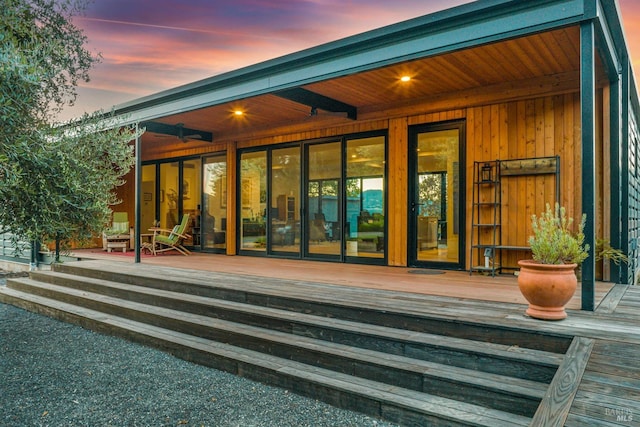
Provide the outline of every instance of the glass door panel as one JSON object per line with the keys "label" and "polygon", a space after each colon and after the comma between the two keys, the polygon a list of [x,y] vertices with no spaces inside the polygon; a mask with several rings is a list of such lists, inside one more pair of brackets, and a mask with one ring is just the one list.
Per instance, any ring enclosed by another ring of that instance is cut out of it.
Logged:
{"label": "glass door panel", "polygon": [[240,162],[239,199],[238,209],[240,218],[239,236],[240,240],[239,245],[240,249],[259,252],[266,252],[266,232],[267,182],[266,174],[267,170],[267,151],[242,153]]}
{"label": "glass door panel", "polygon": [[300,147],[291,147],[293,148],[275,149],[271,152],[271,207],[269,220],[271,233],[270,238],[272,252],[283,252],[290,255],[300,253],[301,230],[300,213]]}
{"label": "glass door panel", "polygon": [[226,248],[227,210],[227,170],[226,153],[212,157],[208,157],[204,161],[203,176],[203,194],[201,216],[202,240],[202,248],[205,250],[212,250],[224,252]]}
{"label": "glass door panel", "polygon": [[182,167],[182,214],[190,214],[190,221],[186,232],[192,237],[184,241],[184,244],[199,249],[201,244],[201,174],[201,159],[183,160]]}
{"label": "glass door panel", "polygon": [[342,239],[340,227],[341,219],[340,191],[341,173],[341,142],[307,145],[307,154],[308,172],[306,190],[307,204],[306,217],[307,255],[336,258],[341,257],[341,243]]}
{"label": "glass door panel", "polygon": [[461,220],[460,203],[462,195],[460,189],[460,156],[461,124],[447,127],[441,126],[428,131],[417,133],[414,138],[415,157],[411,209],[413,236],[412,264],[450,264],[461,265],[460,243],[464,241],[461,237]]}
{"label": "glass door panel", "polygon": [[160,163],[159,196],[159,215],[158,220],[161,228],[171,230],[179,221],[178,217],[179,189],[179,162]]}
{"label": "glass door panel", "polygon": [[385,171],[385,139],[382,135],[376,137],[348,140],[346,150],[346,170],[347,174],[346,189],[346,224],[345,228],[346,250],[346,256],[353,256],[371,258],[384,258],[385,254],[386,229],[385,218],[384,193]]}
{"label": "glass door panel", "polygon": [[155,226],[157,217],[156,212],[156,167],[155,163],[150,165],[143,165],[141,170],[142,180],[141,190],[142,194],[141,211],[141,234],[148,234],[152,233],[149,229]]}

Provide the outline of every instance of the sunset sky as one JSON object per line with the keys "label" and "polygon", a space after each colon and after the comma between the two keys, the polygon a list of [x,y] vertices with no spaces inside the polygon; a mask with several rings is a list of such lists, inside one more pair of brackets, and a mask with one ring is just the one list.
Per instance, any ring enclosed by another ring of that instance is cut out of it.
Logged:
{"label": "sunset sky", "polygon": [[[89,40],[88,49],[102,54],[102,62],[91,73],[92,81],[80,87],[77,105],[66,109],[60,119],[64,120],[101,109],[108,110],[114,105],[164,90],[369,30],[470,2],[462,0],[235,0],[95,0],[89,7],[84,16],[76,19],[76,24],[84,30]],[[636,76],[640,75],[640,0],[618,0]]]}

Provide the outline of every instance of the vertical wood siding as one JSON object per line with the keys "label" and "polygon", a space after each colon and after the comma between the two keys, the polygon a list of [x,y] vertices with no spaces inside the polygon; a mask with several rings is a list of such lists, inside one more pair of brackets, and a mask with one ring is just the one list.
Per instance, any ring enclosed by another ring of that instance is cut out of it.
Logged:
{"label": "vertical wood siding", "polygon": [[[237,141],[218,141],[212,144],[191,147],[181,143],[162,143],[146,148],[143,154],[146,160],[198,155],[227,150],[229,177],[235,176],[236,149],[344,135],[379,130],[388,130],[389,137],[388,178],[388,265],[407,266],[408,205],[408,126],[466,118],[466,220],[467,256],[470,243],[472,203],[472,178],[473,162],[553,156],[560,155],[560,201],[570,216],[578,218],[581,211],[581,172],[580,99],[578,91],[539,98],[499,103],[462,109],[353,123],[325,128],[290,132],[279,129],[280,135],[247,136]],[[553,204],[556,197],[554,176],[550,175],[508,177],[502,180],[502,236],[504,245],[526,246],[531,232],[530,219],[532,214],[540,214],[548,203]],[[602,108],[604,97],[601,91],[599,100],[598,151],[598,175],[607,177],[607,150],[602,144],[605,131],[601,121],[606,112]],[[115,209],[128,211],[133,216],[134,200],[133,174],[117,193],[124,202]],[[228,254],[235,254],[234,202],[228,204]],[[510,252],[503,260],[504,265],[517,266],[517,260],[527,256],[526,252]],[[602,234],[606,207],[601,197],[598,204],[599,220],[598,234]],[[597,188],[600,195],[607,187],[607,178],[600,178]],[[228,179],[228,195],[235,197],[234,179]]]}
{"label": "vertical wood siding", "polygon": [[[560,155],[560,203],[567,208],[567,215],[578,218],[581,211],[580,173],[581,169],[579,94],[575,93],[471,108],[467,113],[467,248],[470,244],[471,222],[472,169],[474,161],[485,161],[554,156]],[[501,181],[502,217],[502,245],[527,246],[529,237],[532,232],[530,223],[531,215],[543,213],[546,203],[553,204],[556,199],[554,175],[504,177]],[[517,266],[517,260],[527,256],[526,252],[511,251],[503,254],[503,266]]]}

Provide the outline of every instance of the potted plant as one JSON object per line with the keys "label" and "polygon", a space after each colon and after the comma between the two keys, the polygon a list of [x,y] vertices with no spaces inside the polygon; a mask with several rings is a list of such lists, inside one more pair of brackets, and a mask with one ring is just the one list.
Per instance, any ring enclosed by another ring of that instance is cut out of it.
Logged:
{"label": "potted plant", "polygon": [[573,218],[567,218],[565,208],[556,204],[554,211],[547,203],[545,212],[539,217],[532,215],[533,236],[529,239],[533,260],[519,260],[520,272],[518,278],[519,289],[530,304],[526,312],[531,317],[547,320],[559,320],[567,317],[564,307],[574,294],[577,286],[576,268],[587,258],[589,246],[584,244],[584,230],[586,215],[583,215],[576,232],[572,231],[573,223]]}

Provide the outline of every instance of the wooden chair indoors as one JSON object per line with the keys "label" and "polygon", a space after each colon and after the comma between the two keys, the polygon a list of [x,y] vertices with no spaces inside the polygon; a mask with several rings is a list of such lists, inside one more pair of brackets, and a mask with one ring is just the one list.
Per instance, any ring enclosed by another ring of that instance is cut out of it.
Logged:
{"label": "wooden chair indoors", "polygon": [[186,234],[186,230],[189,223],[189,214],[184,214],[181,222],[170,230],[158,228],[150,229],[154,232],[151,244],[151,250],[154,256],[158,253],[175,250],[187,256],[192,253],[181,244],[186,239],[192,238],[190,235]]}

